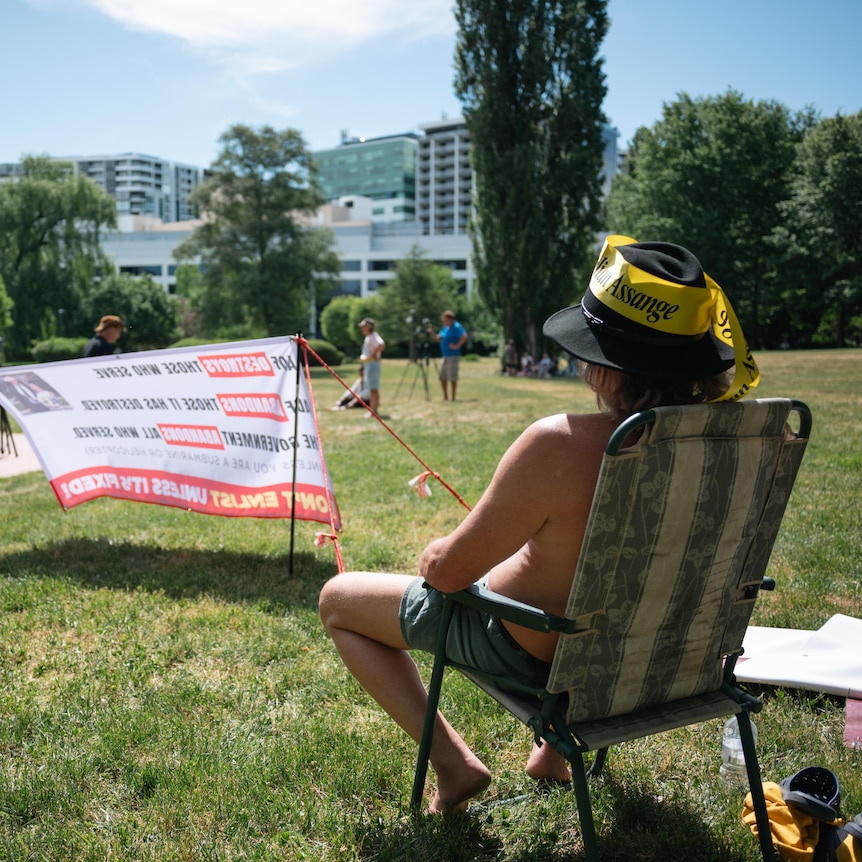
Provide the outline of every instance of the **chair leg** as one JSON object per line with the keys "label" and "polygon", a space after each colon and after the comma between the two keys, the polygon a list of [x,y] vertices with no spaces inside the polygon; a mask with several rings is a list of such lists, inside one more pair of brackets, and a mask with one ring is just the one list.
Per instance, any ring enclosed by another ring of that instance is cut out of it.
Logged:
{"label": "chair leg", "polygon": [[608,748],[604,748],[596,750],[593,762],[587,772],[587,776],[591,778],[596,777],[600,775],[607,757],[608,752]]}
{"label": "chair leg", "polygon": [[442,613],[437,645],[428,690],[428,699],[418,753],[410,806],[418,810],[421,806],[431,749],[436,718],[442,686],[443,677],[446,665],[445,656],[445,647],[449,624],[456,604],[451,601],[445,601]]}
{"label": "chair leg", "polygon": [[737,720],[752,800],[758,832],[758,838],[762,856],[765,862],[777,862],[778,857],[772,842],[771,831],[752,729],[750,716],[747,710],[742,710],[737,716]]}
{"label": "chair leg", "polygon": [[587,778],[583,756],[580,752],[569,759],[571,768],[573,784],[584,846],[584,854],[587,862],[598,862],[598,848]]}

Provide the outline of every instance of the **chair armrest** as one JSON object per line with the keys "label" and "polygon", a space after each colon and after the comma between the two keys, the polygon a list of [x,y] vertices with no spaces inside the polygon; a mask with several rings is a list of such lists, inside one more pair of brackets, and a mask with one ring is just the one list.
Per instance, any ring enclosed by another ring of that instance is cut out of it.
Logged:
{"label": "chair armrest", "polygon": [[571,634],[578,630],[576,621],[548,613],[535,607],[502,595],[477,584],[474,584],[464,590],[457,592],[444,594],[446,598],[467,606],[488,612],[494,616],[520,626],[541,632],[562,632]]}

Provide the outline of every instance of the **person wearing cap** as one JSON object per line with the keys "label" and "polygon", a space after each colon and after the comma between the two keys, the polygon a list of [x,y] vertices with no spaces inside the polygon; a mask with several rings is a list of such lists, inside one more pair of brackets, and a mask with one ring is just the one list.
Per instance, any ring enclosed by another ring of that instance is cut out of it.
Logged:
{"label": "person wearing cap", "polygon": [[[444,594],[461,590],[478,581],[501,594],[563,616],[577,562],[605,446],[621,419],[636,411],[662,405],[738,399],[757,385],[758,372],[732,309],[721,288],[704,273],[696,257],[682,246],[661,242],[637,242],[630,237],[610,236],[605,242],[582,303],[554,314],[544,323],[544,334],[580,362],[582,378],[595,390],[599,413],[554,415],[531,423],[503,456],[483,497],[453,532],[430,543],[420,556],[416,576],[357,572],[338,574],[325,585],[320,596],[320,615],[346,665],[363,687],[415,741],[420,738],[428,695],[408,650],[434,651]],[[558,636],[522,629],[458,604],[447,644],[450,657],[519,682],[541,686],[546,682]],[[490,772],[439,712],[430,753],[438,784],[431,813],[458,813],[490,783]],[[533,747],[525,769],[534,780],[569,781],[568,763],[549,746]]]}
{"label": "person wearing cap", "polygon": [[[367,317],[359,322],[359,327],[364,336],[364,340],[360,356],[360,361],[363,365],[363,375],[365,386],[369,392],[368,404],[374,414],[378,414],[380,398],[381,364],[380,362],[385,343],[381,336],[375,330],[375,320]],[[373,414],[365,413],[366,417]]]}
{"label": "person wearing cap", "polygon": [[82,354],[83,358],[114,355],[116,349],[115,345],[125,328],[121,318],[115,315],[107,315],[102,317],[98,325],[95,329],[95,334],[86,344]]}
{"label": "person wearing cap", "polygon": [[452,401],[456,400],[457,387],[459,376],[459,366],[462,347],[467,343],[468,336],[462,325],[457,321],[454,312],[447,310],[440,315],[443,325],[438,333],[429,322],[426,326],[427,335],[440,344],[441,354],[441,363],[439,373],[439,377],[442,387],[444,400],[449,400],[449,392],[448,387],[451,382]]}

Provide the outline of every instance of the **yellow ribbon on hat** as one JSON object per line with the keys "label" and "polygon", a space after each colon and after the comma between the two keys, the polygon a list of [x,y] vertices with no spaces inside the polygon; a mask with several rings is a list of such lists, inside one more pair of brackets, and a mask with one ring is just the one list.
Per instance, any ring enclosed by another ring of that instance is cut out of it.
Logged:
{"label": "yellow ribbon on hat", "polygon": [[728,389],[721,397],[712,400],[717,402],[739,400],[755,388],[760,383],[760,373],[735,313],[729,300],[721,288],[711,277],[704,273],[707,286],[714,295],[712,326],[717,337],[732,347],[734,352],[734,376]]}
{"label": "yellow ribbon on hat", "polygon": [[627,262],[615,247],[637,243],[632,237],[611,234],[606,240],[588,287],[598,301],[633,322],[666,334],[687,336],[705,333],[711,326],[716,337],[730,346],[734,352],[734,377],[727,391],[714,401],[731,401],[740,399],[759,384],[760,374],[731,304],[723,290],[711,277],[704,273],[706,288],[689,288],[648,273]]}

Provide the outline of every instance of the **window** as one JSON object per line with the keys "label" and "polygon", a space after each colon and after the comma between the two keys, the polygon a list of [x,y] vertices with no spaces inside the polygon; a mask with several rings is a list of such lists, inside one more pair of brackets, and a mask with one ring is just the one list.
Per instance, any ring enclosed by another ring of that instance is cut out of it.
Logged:
{"label": "window", "polygon": [[362,267],[362,263],[361,260],[343,260],[342,263],[342,271],[349,272],[354,272],[361,271]]}
{"label": "window", "polygon": [[142,275],[147,274],[159,276],[163,274],[163,269],[161,265],[141,265],[137,266],[120,266],[120,272],[132,275]]}

